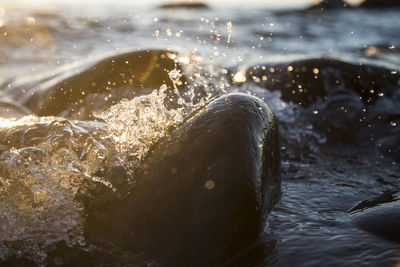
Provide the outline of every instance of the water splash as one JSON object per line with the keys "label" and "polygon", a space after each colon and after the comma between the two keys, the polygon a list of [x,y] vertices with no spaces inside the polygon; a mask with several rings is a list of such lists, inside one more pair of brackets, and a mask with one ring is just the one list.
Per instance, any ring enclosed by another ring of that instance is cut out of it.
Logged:
{"label": "water splash", "polygon": [[[168,72],[169,77],[173,84],[174,89],[174,93],[175,93],[178,99],[177,98],[177,103],[180,105],[184,105],[185,103],[184,99],[183,98],[178,89],[178,86],[182,85],[181,78],[183,76],[181,72],[178,68],[176,61],[175,64],[175,68],[172,70]],[[162,85],[162,89],[165,91],[167,89],[166,85]]]}
{"label": "water splash", "polygon": [[[153,144],[165,135],[169,128],[181,123],[184,113],[182,108],[168,110],[164,103],[166,97],[167,85],[163,84],[159,90],[155,90],[150,94],[137,97],[131,100],[123,100],[98,116],[108,123],[71,121],[55,117],[42,117],[28,116],[21,119],[0,119],[0,260],[4,260],[14,255],[27,257],[41,264],[46,260],[48,248],[63,240],[69,246],[81,246],[85,244],[83,232],[85,205],[79,197],[98,199],[96,188],[105,188],[115,192],[113,181],[108,179],[106,173],[115,166],[123,166],[128,174],[124,183],[133,181],[135,172]],[[179,79],[180,73],[172,73],[170,79]]]}
{"label": "water splash", "polygon": [[27,116],[19,120],[11,119],[1,119],[0,126],[0,260],[4,260],[14,255],[27,257],[41,264],[46,258],[46,251],[57,242],[64,241],[69,246],[81,246],[85,244],[83,233],[83,204],[76,199],[77,195],[84,194],[90,195],[90,188],[107,183],[104,179],[95,175],[104,167],[113,162],[112,143],[105,135],[102,124],[91,122],[74,122],[60,118]]}
{"label": "water splash", "polygon": [[131,100],[124,99],[120,102],[98,116],[102,118],[107,122],[107,132],[111,135],[115,142],[116,147],[121,162],[126,168],[131,177],[133,177],[134,172],[140,164],[142,160],[147,154],[152,145],[165,135],[170,127],[174,126],[181,122],[183,117],[182,110],[178,108],[169,110],[165,107],[164,103],[167,87],[164,83],[159,90],[154,90],[151,94],[138,97]]}
{"label": "water splash", "polygon": [[[206,68],[195,54],[181,57],[171,53],[175,63],[186,64],[185,74],[189,82],[182,88],[181,79],[183,74],[178,67],[168,72],[174,88],[169,88],[165,83],[148,95],[139,96],[130,100],[125,99],[97,116],[106,122],[92,122],[72,121],[57,117],[42,117],[28,116],[21,119],[0,119],[0,260],[5,260],[13,255],[26,257],[42,265],[46,261],[47,251],[58,242],[65,241],[67,246],[81,246],[85,244],[83,229],[86,207],[102,201],[103,194],[98,192],[107,192],[104,202],[117,196],[120,183],[124,185],[134,182],[136,171],[154,144],[167,134],[169,130],[179,124],[187,114],[213,97],[223,92],[227,84],[226,80],[220,80],[221,88],[211,86],[216,77],[221,77],[220,69]],[[125,174],[121,181],[114,182],[111,172],[115,166],[122,167]],[[179,104],[172,108],[167,105],[168,101]]]}

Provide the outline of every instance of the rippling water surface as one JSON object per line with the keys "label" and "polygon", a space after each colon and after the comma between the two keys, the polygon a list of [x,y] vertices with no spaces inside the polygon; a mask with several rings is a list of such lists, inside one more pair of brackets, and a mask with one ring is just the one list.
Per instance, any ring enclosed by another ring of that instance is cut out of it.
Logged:
{"label": "rippling water surface", "polygon": [[[155,143],[192,112],[215,96],[236,91],[257,95],[268,103],[279,121],[282,168],[282,198],[269,216],[265,233],[256,244],[230,262],[241,266],[271,265],[336,266],[372,265],[395,266],[400,258],[400,245],[364,231],[354,225],[351,210],[361,202],[378,197],[385,192],[399,192],[400,134],[400,52],[399,9],[380,10],[350,9],[315,12],[295,10],[270,9],[266,6],[211,6],[207,9],[163,9],[148,5],[121,4],[75,5],[62,4],[44,7],[7,3],[0,10],[0,261],[23,257],[38,264],[46,264],[49,252],[57,243],[64,242],[67,247],[77,247],[97,253],[84,238],[85,212],[128,193],[135,182],[135,171]],[[116,263],[121,264],[136,263],[133,255],[111,255],[103,252],[98,264]]]}

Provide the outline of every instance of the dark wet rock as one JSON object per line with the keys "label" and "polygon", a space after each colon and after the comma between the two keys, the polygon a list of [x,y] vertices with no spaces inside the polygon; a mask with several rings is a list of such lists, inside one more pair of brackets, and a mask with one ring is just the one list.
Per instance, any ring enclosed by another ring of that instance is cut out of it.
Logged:
{"label": "dark wet rock", "polygon": [[[311,116],[310,120],[317,129],[322,129],[330,139],[342,141],[348,141],[353,142],[358,137],[354,133],[354,131],[359,129],[363,126],[360,122],[360,119],[363,115],[364,104],[357,93],[352,90],[348,90],[344,85],[344,81],[332,72],[326,70],[325,74],[327,74],[324,81],[325,88],[327,88],[326,96],[324,97],[324,101],[318,101],[309,107],[313,113]],[[319,112],[316,115],[315,112]]]}
{"label": "dark wet rock", "polygon": [[254,266],[268,266],[272,265],[269,257],[272,252],[275,248],[277,241],[271,236],[266,235],[268,234],[264,234],[247,249],[230,260],[225,266],[233,267]]}
{"label": "dark wet rock", "polygon": [[212,101],[206,106],[188,117],[186,121],[153,147],[151,152],[144,161],[141,168],[135,176],[135,184],[128,196],[100,208],[88,216],[85,229],[87,239],[95,243],[105,244],[135,253],[143,259],[154,259],[163,266],[209,266],[224,262],[244,249],[257,239],[264,229],[267,216],[280,197],[280,173],[279,142],[274,115],[262,100],[248,95],[240,94],[231,94]]}
{"label": "dark wet rock", "polygon": [[283,10],[279,10],[274,13],[279,16],[293,14],[298,14],[307,15],[310,13],[316,13],[323,14],[323,12],[328,11],[346,10],[354,8],[354,6],[349,4],[344,0],[323,0],[318,3],[314,5],[308,7],[304,9]]}
{"label": "dark wet rock", "polygon": [[355,217],[353,221],[356,225],[362,229],[371,233],[382,237],[395,242],[400,242],[400,231],[399,227],[400,223],[400,203],[398,200],[393,206],[388,204],[380,206],[380,207],[365,211]]}
{"label": "dark wet rock", "polygon": [[256,65],[248,69],[246,76],[247,80],[253,81],[262,87],[272,90],[280,90],[282,100],[295,103],[306,108],[307,121],[312,123],[317,130],[321,130],[328,140],[363,143],[376,145],[378,150],[399,160],[400,126],[400,111],[396,108],[400,103],[400,74],[396,71],[376,66],[361,64],[354,64],[332,59],[319,58],[295,61],[287,63]]}
{"label": "dark wet rock", "polygon": [[[320,99],[325,99],[331,86],[342,85],[347,89],[352,90],[360,96],[364,103],[372,104],[377,100],[380,93],[384,93],[387,96],[392,96],[399,87],[400,74],[385,68],[363,64],[353,64],[334,59],[320,58],[315,59],[307,59],[284,63],[272,64],[262,64],[256,65],[248,69],[247,74],[247,79],[255,81],[263,87],[272,90],[280,90],[282,94],[282,99],[286,101],[290,101],[306,107]],[[262,79],[264,75],[266,80]]]}
{"label": "dark wet rock", "polygon": [[367,8],[400,8],[400,1],[396,0],[366,0],[362,3],[361,3],[360,7]]}
{"label": "dark wet rock", "polygon": [[382,195],[374,199],[362,202],[351,210],[353,223],[361,229],[376,235],[395,242],[400,242],[400,199],[398,193],[391,192],[387,192]]}
{"label": "dark wet rock", "polygon": [[389,185],[392,184],[381,177],[379,177],[375,180],[378,182],[384,185]]}
{"label": "dark wet rock", "polygon": [[347,3],[346,1],[342,0],[324,0],[319,3],[308,8],[307,10],[314,11],[319,11],[334,10],[347,8],[351,8],[352,6]]}
{"label": "dark wet rock", "polygon": [[15,256],[14,256],[2,262],[0,259],[0,267],[37,267],[37,265],[35,262],[25,258],[19,258]]}
{"label": "dark wet rock", "polygon": [[350,210],[350,212],[355,212],[365,210],[365,209],[374,207],[381,204],[388,203],[395,201],[397,198],[396,193],[398,192],[394,191],[387,191],[375,198],[367,200],[362,201]]}
{"label": "dark wet rock", "polygon": [[[31,109],[36,115],[43,116],[54,115],[78,119],[90,119],[93,112],[103,111],[108,107],[119,102],[123,98],[130,98],[149,92],[149,89],[158,89],[162,84],[166,84],[169,88],[173,88],[173,84],[169,76],[168,72],[175,69],[182,73],[180,68],[170,56],[175,53],[163,50],[146,50],[116,55],[100,60],[96,60],[77,66],[71,65],[69,69],[62,69],[54,76],[45,76],[32,84],[28,83],[17,85],[13,92],[23,105]],[[185,78],[183,74],[177,83],[178,89],[185,85]],[[28,86],[32,89],[30,94],[23,93]]]}
{"label": "dark wet rock", "polygon": [[47,253],[47,259],[46,266],[67,266],[86,267],[93,266],[92,260],[89,252],[79,248],[75,248],[69,247],[63,242],[59,242],[52,250]]}
{"label": "dark wet rock", "polygon": [[163,9],[202,9],[209,9],[208,5],[202,2],[182,2],[178,3],[169,3],[158,6]]}
{"label": "dark wet rock", "polygon": [[47,251],[46,259],[42,262],[36,262],[24,257],[13,256],[4,261],[0,261],[0,267],[36,267],[40,266],[53,267],[61,266],[68,267],[80,267],[103,266],[123,266],[146,267],[161,267],[157,262],[149,260],[147,261],[139,261],[134,257],[128,254],[123,254],[95,247],[68,247],[63,240],[54,245],[55,246]]}
{"label": "dark wet rock", "polygon": [[20,118],[24,116],[32,114],[32,112],[26,108],[4,101],[0,101],[0,117],[5,118]]}

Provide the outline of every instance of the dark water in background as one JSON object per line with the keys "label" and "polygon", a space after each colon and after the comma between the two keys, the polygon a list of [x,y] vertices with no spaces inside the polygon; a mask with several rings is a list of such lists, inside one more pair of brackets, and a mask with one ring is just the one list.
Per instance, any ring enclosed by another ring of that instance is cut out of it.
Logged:
{"label": "dark water in background", "polygon": [[[46,249],[62,239],[69,245],[86,245],[82,235],[82,204],[74,198],[83,194],[95,194],[91,189],[99,182],[112,188],[107,179],[107,169],[119,164],[133,171],[152,143],[162,136],[169,124],[178,122],[186,111],[178,110],[173,112],[158,104],[164,96],[155,92],[147,98],[117,105],[121,97],[134,98],[131,93],[118,93],[118,85],[110,83],[112,97],[107,93],[91,96],[89,91],[78,105],[70,104],[58,95],[45,93],[61,87],[64,79],[77,79],[77,85],[92,73],[78,74],[109,56],[144,50],[167,49],[179,53],[179,64],[192,92],[211,96],[226,91],[248,92],[264,98],[279,119],[282,162],[282,198],[269,217],[265,234],[258,243],[235,260],[240,265],[267,265],[341,266],[368,265],[393,266],[400,260],[400,245],[361,230],[354,225],[349,211],[361,201],[374,198],[386,191],[399,191],[400,134],[400,95],[399,91],[400,49],[399,10],[345,10],[321,12],[285,12],[263,8],[217,7],[199,10],[165,10],[149,7],[101,5],[88,7],[72,6],[47,9],[16,7],[6,7],[6,15],[0,19],[0,100],[25,108],[10,107],[15,118],[22,114],[51,115],[80,120],[72,122],[64,119],[30,117],[18,122],[3,120],[1,124],[0,220],[4,228],[0,236],[0,260],[19,254],[41,263],[46,257]],[[153,66],[152,60],[162,56],[156,52],[153,58],[129,56],[126,61],[137,69]],[[138,82],[150,89],[159,89],[164,83],[157,72]],[[102,117],[108,122],[94,122],[93,112],[101,113],[110,105],[116,106]],[[134,137],[119,127],[122,123],[138,132],[139,137]],[[136,120],[128,121],[133,109],[143,110]],[[160,124],[157,128],[145,128],[149,117]],[[171,87],[179,74],[170,71]],[[125,154],[135,152],[132,165]],[[35,95],[55,98],[44,102]],[[101,104],[97,106],[88,104],[90,99]],[[99,85],[106,78],[96,76]],[[170,63],[156,62],[171,69]],[[7,108],[4,103],[3,116],[7,116]],[[188,105],[195,105],[194,96]],[[143,89],[139,94],[151,93]],[[130,86],[137,86],[134,79]]]}

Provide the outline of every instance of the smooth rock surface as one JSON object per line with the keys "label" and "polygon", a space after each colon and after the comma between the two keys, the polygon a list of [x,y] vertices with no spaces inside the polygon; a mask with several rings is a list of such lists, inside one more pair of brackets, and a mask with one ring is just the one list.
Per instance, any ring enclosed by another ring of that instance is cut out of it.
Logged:
{"label": "smooth rock surface", "polygon": [[364,201],[356,207],[352,209],[353,223],[361,229],[389,240],[400,243],[400,202],[398,193],[388,192],[383,194],[375,199],[368,201]]}
{"label": "smooth rock surface", "polygon": [[[174,87],[168,73],[173,70],[182,73],[180,66],[171,58],[178,54],[164,50],[144,50],[125,53],[81,63],[73,64],[68,68],[57,70],[50,76],[43,75],[38,81],[28,81],[18,85],[12,91],[23,105],[33,111],[36,116],[59,116],[76,119],[85,120],[92,118],[93,112],[101,112],[112,105],[117,103],[123,98],[129,99],[158,88],[165,83],[169,89]],[[186,81],[183,73],[176,84],[178,88],[183,87]],[[32,92],[28,95],[23,93],[26,88],[31,88]]]}
{"label": "smooth rock surface", "polygon": [[136,174],[136,184],[127,197],[104,206],[88,216],[85,229],[87,239],[95,243],[130,251],[137,254],[140,260],[151,259],[155,260],[164,266],[210,266],[222,263],[250,245],[264,229],[267,216],[280,197],[280,166],[278,133],[275,117],[263,101],[255,97],[243,94],[232,94],[220,97],[193,114],[179,127],[171,131],[170,135],[157,143],[148,157],[144,160],[142,169]]}

